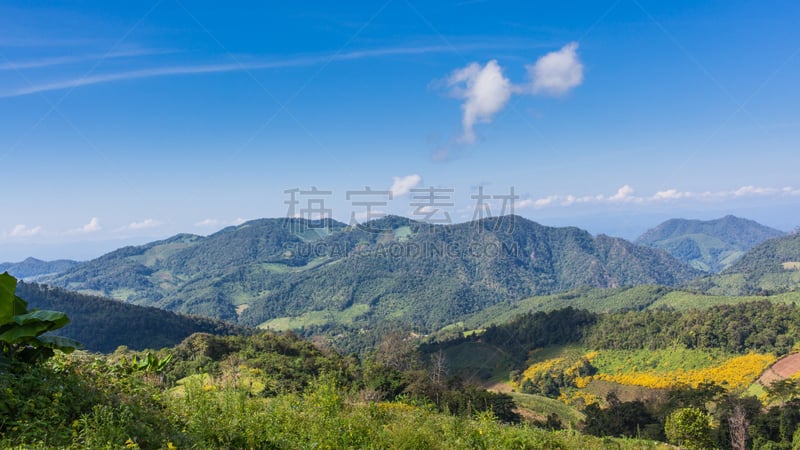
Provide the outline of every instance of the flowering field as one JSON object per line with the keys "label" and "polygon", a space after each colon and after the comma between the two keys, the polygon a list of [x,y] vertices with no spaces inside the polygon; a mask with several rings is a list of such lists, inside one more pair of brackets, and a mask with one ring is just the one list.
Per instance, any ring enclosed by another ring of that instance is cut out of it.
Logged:
{"label": "flowering field", "polygon": [[523,387],[527,381],[535,383],[547,374],[560,380],[561,399],[565,398],[565,388],[569,391],[568,397],[575,397],[576,391],[586,388],[594,379],[630,386],[639,386],[651,389],[668,389],[680,386],[696,387],[703,383],[714,383],[727,388],[738,388],[754,382],[777,359],[773,354],[752,352],[744,355],[728,355],[718,352],[677,347],[672,349],[655,351],[643,350],[630,351],[606,350],[577,353],[574,348],[561,352],[550,350],[546,352],[550,358],[546,359],[537,358],[520,376],[518,387]]}
{"label": "flowering field", "polygon": [[696,387],[700,384],[712,382],[727,388],[734,388],[744,386],[753,382],[775,359],[774,355],[766,354],[751,353],[746,355],[734,357],[706,368],[686,370],[681,368],[669,371],[639,371],[635,366],[627,369],[623,367],[615,373],[599,373],[594,375],[594,379],[598,379],[626,385],[634,385],[657,389],[667,389],[681,385]]}

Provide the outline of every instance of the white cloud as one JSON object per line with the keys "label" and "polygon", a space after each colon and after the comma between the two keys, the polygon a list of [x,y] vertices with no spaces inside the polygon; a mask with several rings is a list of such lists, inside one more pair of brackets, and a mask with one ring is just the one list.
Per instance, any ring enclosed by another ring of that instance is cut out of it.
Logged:
{"label": "white cloud", "polygon": [[158,227],[156,226],[162,225],[160,221],[149,218],[142,221],[137,222],[133,222],[122,228],[132,230],[137,230]]}
{"label": "white cloud", "polygon": [[459,139],[463,143],[473,143],[477,140],[473,129],[476,122],[482,122],[487,123],[491,122],[493,116],[505,106],[510,98],[512,90],[511,82],[503,76],[502,70],[496,60],[492,60],[482,67],[477,63],[472,63],[465,67],[454,71],[448,79],[447,84],[451,89],[451,93],[457,97],[466,99],[462,106],[463,114],[462,121],[463,133]]}
{"label": "white cloud", "polygon": [[38,235],[43,231],[41,226],[28,227],[23,224],[17,224],[8,235],[11,237],[29,237]]}
{"label": "white cloud", "polygon": [[626,184],[618,189],[616,193],[607,200],[614,202],[620,202],[633,201],[637,200],[637,197],[632,196],[633,192],[634,192],[633,188]]}
{"label": "white cloud", "polygon": [[800,196],[800,188],[784,187],[782,190],[785,194],[795,196]]}
{"label": "white cloud", "polygon": [[670,189],[656,192],[653,197],[653,200],[676,200],[685,198],[689,198],[694,195],[690,192],[683,192],[676,190],[678,189]]}
{"label": "white cloud", "polygon": [[210,218],[207,218],[203,220],[195,223],[194,226],[197,227],[214,227],[219,226],[223,224],[223,222],[219,220]]}
{"label": "white cloud", "polygon": [[768,188],[752,186],[748,185],[749,186],[743,186],[736,190],[733,194],[736,197],[758,195],[766,195],[775,193],[780,190],[773,188]]}
{"label": "white cloud", "polygon": [[778,188],[750,186],[745,186],[732,190],[710,191],[699,192],[683,191],[674,188],[658,191],[650,196],[640,196],[634,195],[634,189],[626,184],[619,188],[615,194],[608,196],[604,194],[577,196],[572,194],[560,195],[551,195],[534,200],[530,199],[523,200],[514,205],[519,208],[533,207],[538,209],[555,206],[570,206],[576,204],[598,204],[623,203],[652,204],[662,202],[682,200],[715,201],[750,197],[761,197],[768,196],[777,197],[796,196],[800,195],[800,188],[788,187]]}
{"label": "white cloud", "polygon": [[421,182],[422,179],[420,175],[416,174],[412,174],[402,177],[393,177],[393,183],[389,189],[395,198],[403,195],[407,193]]}
{"label": "white cloud", "polygon": [[[238,218],[231,220],[223,220],[212,218],[207,218],[198,222],[194,223],[194,226],[200,228],[219,228],[227,226],[237,226],[247,221],[239,216]],[[298,214],[297,217],[301,217]]]}
{"label": "white cloud", "polygon": [[389,213],[381,209],[371,209],[369,212],[365,211],[361,211],[355,212],[351,219],[355,219],[357,223],[362,224],[366,222],[384,217]]}
{"label": "white cloud", "polygon": [[577,51],[578,46],[577,42],[571,42],[559,50],[547,54],[538,59],[535,64],[526,66],[532,83],[531,88],[532,93],[558,96],[566,93],[583,82],[583,65],[578,58]]}
{"label": "white cloud", "polygon": [[86,233],[90,233],[98,231],[102,229],[102,228],[97,217],[92,217],[88,223],[79,228],[71,231],[73,232]]}
{"label": "white cloud", "polygon": [[[534,64],[526,65],[529,81],[524,85],[515,85],[503,75],[503,69],[496,60],[491,60],[484,65],[474,62],[451,73],[444,83],[454,97],[465,100],[462,106],[462,133],[457,143],[471,144],[478,140],[473,126],[480,122],[487,123],[508,104],[512,94],[549,95],[558,96],[566,93],[583,82],[583,66],[577,54],[578,43],[571,42],[557,51],[551,52],[538,59]],[[438,149],[432,156],[435,161],[445,160],[449,154],[449,145],[442,149]]]}

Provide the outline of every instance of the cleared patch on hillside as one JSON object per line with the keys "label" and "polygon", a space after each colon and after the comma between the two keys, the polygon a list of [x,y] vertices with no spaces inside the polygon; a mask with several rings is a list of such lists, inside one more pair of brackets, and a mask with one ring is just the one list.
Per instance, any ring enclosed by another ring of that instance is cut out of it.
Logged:
{"label": "cleared patch on hillside", "polygon": [[514,392],[510,394],[517,405],[520,412],[526,418],[540,421],[545,420],[548,415],[555,414],[567,428],[576,428],[580,422],[585,419],[585,415],[579,411],[565,404],[558,400],[538,395]]}
{"label": "cleared patch on hillside", "polygon": [[283,331],[317,325],[336,324],[347,324],[351,323],[359,316],[363,315],[369,311],[369,305],[363,304],[357,304],[340,311],[310,311],[299,316],[275,318],[260,324],[257,328],[278,331]]}
{"label": "cleared patch on hillside", "polygon": [[788,262],[783,262],[782,265],[785,270],[800,270],[800,262],[796,261],[790,261]]}
{"label": "cleared patch on hillside", "polygon": [[630,385],[625,385],[609,381],[601,380],[592,380],[584,389],[586,392],[604,400],[612,393],[621,401],[626,402],[639,400],[646,403],[651,402],[656,403],[665,400],[668,390],[662,389],[654,389],[642,386]]}
{"label": "cleared patch on hillside", "polygon": [[758,381],[762,386],[767,386],[776,381],[788,378],[800,372],[800,353],[795,353],[786,356],[777,361],[777,362],[765,370],[759,378]]}

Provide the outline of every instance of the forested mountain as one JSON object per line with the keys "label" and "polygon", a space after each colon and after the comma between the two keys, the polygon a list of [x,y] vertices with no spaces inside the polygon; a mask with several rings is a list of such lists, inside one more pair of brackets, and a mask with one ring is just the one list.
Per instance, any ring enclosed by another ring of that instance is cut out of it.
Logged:
{"label": "forested mountain", "polygon": [[50,275],[55,275],[66,271],[80,263],[78,261],[66,260],[43,261],[32,257],[30,257],[20,262],[14,263],[0,263],[0,273],[6,272],[20,279],[33,280],[40,277]]}
{"label": "forested mountain", "polygon": [[71,289],[105,295],[135,303],[275,328],[293,328],[338,324],[359,325],[391,321],[430,330],[498,302],[586,286],[611,287],[647,284],[680,285],[699,273],[660,250],[651,249],[606,236],[592,237],[588,232],[574,227],[559,228],[547,227],[514,215],[448,226],[431,226],[400,217],[390,216],[356,227],[346,227],[337,221],[311,222],[299,219],[259,219],[206,236],[183,235],[137,247],[127,247],[79,265],[64,274],[50,279],[49,283]]}
{"label": "forested mountain", "polygon": [[794,233],[786,236],[768,240],[756,246],[725,270],[718,275],[695,280],[690,283],[691,288],[714,294],[735,295],[762,294],[772,294],[799,290],[800,286],[800,233]]}
{"label": "forested mountain", "polygon": [[671,219],[647,231],[634,242],[653,248],[663,249],[680,260],[688,263],[696,269],[711,273],[719,272],[732,264],[748,250],[763,241],[785,235],[785,233],[750,220],[729,215],[719,219],[706,221],[679,219]]}
{"label": "forested mountain", "polygon": [[245,329],[221,321],[200,317],[182,315],[156,308],[137,306],[110,299],[76,293],[61,289],[30,283],[20,282],[17,286],[17,295],[27,300],[30,308],[65,312],[72,322],[53,333],[80,341],[86,350],[101,352],[109,352],[123,345],[133,349],[157,349],[176,345],[188,336],[197,332],[219,334],[246,333]]}

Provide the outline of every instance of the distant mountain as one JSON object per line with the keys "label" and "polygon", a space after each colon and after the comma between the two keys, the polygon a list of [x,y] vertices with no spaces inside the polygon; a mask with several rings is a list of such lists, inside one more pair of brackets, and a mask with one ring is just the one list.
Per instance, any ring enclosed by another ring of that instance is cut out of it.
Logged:
{"label": "distant mountain", "polygon": [[401,217],[391,216],[352,228],[335,221],[311,222],[299,219],[259,219],[206,236],[183,235],[137,247],[127,247],[79,265],[47,282],[71,289],[100,294],[136,303],[274,328],[328,327],[333,325],[364,326],[379,323],[407,324],[428,331],[492,304],[584,286],[611,287],[650,284],[679,285],[700,274],[661,250],[638,246],[621,239],[602,236],[595,238],[581,228],[550,228],[514,215],[448,226],[431,226]]}
{"label": "distant mountain", "polygon": [[30,308],[61,311],[66,313],[71,322],[63,328],[56,331],[55,334],[72,338],[82,343],[86,350],[101,352],[110,352],[123,345],[135,350],[148,349],[157,349],[176,345],[188,336],[196,332],[202,332],[214,334],[232,334],[247,333],[245,329],[221,321],[205,318],[182,315],[156,308],[133,305],[114,300],[72,292],[59,288],[54,288],[31,283],[20,282],[17,287],[16,295],[27,301]]}
{"label": "distant mountain", "polygon": [[719,219],[706,221],[679,219],[671,219],[646,232],[635,241],[638,244],[661,249],[699,270],[710,273],[718,273],[731,265],[749,249],[766,240],[786,235],[786,233],[760,224],[754,221],[729,215]]}
{"label": "distant mountain", "polygon": [[33,280],[45,276],[50,276],[62,273],[79,264],[78,261],[68,260],[43,261],[35,258],[29,257],[23,261],[15,263],[0,263],[0,273],[7,272],[18,279]]}

